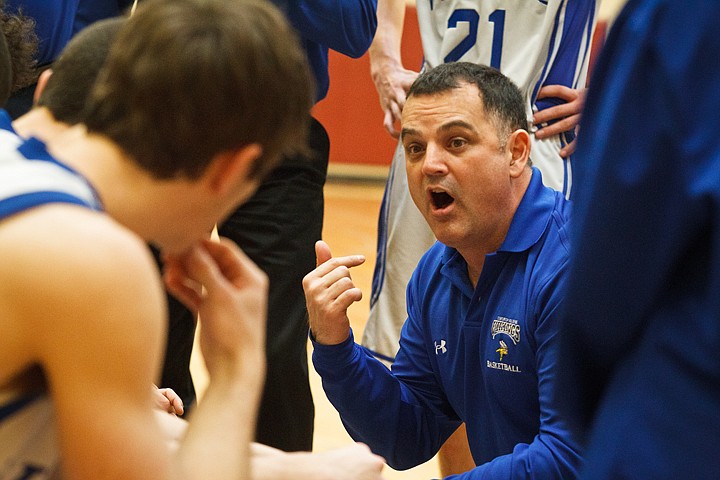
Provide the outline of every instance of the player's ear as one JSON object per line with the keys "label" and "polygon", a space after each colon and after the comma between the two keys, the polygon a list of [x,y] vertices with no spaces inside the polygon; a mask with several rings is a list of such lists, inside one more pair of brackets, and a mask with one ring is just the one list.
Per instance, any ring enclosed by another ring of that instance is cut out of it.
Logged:
{"label": "player's ear", "polygon": [[516,178],[521,175],[527,165],[530,154],[531,146],[530,134],[525,130],[519,129],[513,132],[509,137],[507,142],[506,149],[509,155],[509,159],[510,173],[512,177]]}
{"label": "player's ear", "polygon": [[250,177],[254,170],[255,164],[258,159],[262,154],[262,148],[258,143],[253,143],[232,151],[222,153],[217,155],[214,159],[207,173],[211,188],[217,193],[221,195],[226,195],[235,189],[241,184],[253,181]]}
{"label": "player's ear", "polygon": [[33,99],[34,104],[37,104],[38,101],[45,89],[48,81],[52,75],[53,71],[49,68],[43,71],[42,71],[40,75],[34,92]]}

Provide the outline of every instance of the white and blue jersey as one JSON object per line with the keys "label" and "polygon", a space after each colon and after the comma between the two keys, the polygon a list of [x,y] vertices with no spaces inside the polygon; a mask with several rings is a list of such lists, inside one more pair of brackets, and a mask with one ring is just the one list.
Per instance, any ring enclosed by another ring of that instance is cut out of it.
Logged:
{"label": "white and blue jersey", "polygon": [[51,401],[46,395],[34,393],[24,394],[13,392],[4,392],[0,390],[0,459],[0,480],[40,480],[57,478],[59,461],[57,444],[55,420]]}
{"label": "white and blue jersey", "polygon": [[[599,1],[587,0],[417,0],[416,5],[426,69],[451,61],[465,61],[489,65],[498,68],[518,86],[525,97],[529,127],[534,112],[563,102],[554,98],[537,99],[537,94],[543,86],[556,84],[578,89],[585,86],[592,39]],[[378,229],[377,255],[370,302],[370,315],[364,332],[363,343],[379,357],[392,362],[397,351],[400,329],[406,317],[405,288],[412,272],[422,254],[433,244],[434,236],[409,196],[402,145],[399,144],[393,159],[381,208]],[[574,139],[574,132],[570,131],[540,141],[532,135],[531,160],[542,173],[544,183],[569,197],[572,187],[572,159],[560,157],[559,151]]]}
{"label": "white and blue jersey", "polygon": [[571,439],[563,419],[558,415],[552,395],[556,375],[558,326],[569,257],[568,228],[570,206],[560,193],[543,186],[540,172],[534,168],[531,182],[516,212],[507,235],[498,251],[487,256],[476,288],[469,282],[466,263],[457,251],[438,242],[423,256],[408,286],[408,319],[402,331],[399,351],[391,371],[351,339],[335,347],[314,344],[313,360],[329,400],[337,409],[350,435],[384,457],[393,468],[408,469],[431,458],[462,421],[466,423],[470,447],[477,467],[457,478],[530,479],[574,479],[580,462],[578,447]]}
{"label": "white and blue jersey", "polygon": [[[49,155],[43,143],[36,139],[22,141],[14,132],[5,111],[0,111],[0,229],[4,219],[32,208],[52,203],[65,203],[83,206],[95,210],[101,210],[101,204],[93,188],[84,178],[68,167],[58,162]],[[0,476],[0,480],[39,480],[54,477],[58,459],[56,444],[54,416],[50,399],[45,394],[0,388]]]}
{"label": "white and blue jersey", "polygon": [[[55,160],[47,151],[44,144],[35,138],[25,141],[0,143],[0,220],[12,215],[34,207],[50,203],[69,203],[88,207],[94,210],[101,210],[101,203],[94,189],[83,177],[69,167]],[[9,131],[0,129],[3,135],[9,135]]]}

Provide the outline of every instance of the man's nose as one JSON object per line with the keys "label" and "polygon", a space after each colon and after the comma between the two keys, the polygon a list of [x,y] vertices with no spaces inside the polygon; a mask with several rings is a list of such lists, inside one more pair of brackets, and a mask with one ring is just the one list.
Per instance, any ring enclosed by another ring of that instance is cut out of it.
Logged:
{"label": "man's nose", "polygon": [[435,144],[429,144],[426,148],[426,153],[423,162],[422,170],[424,174],[430,176],[445,175],[447,172],[447,152],[441,147]]}

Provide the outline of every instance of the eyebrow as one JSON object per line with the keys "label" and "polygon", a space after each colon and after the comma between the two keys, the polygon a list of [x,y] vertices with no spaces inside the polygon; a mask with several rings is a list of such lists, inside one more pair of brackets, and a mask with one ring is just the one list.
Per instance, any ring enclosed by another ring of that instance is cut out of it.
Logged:
{"label": "eyebrow", "polygon": [[[472,132],[476,132],[475,128],[470,124],[464,121],[460,120],[455,120],[442,125],[438,129],[438,131],[442,132],[454,129],[455,128],[462,128],[468,130]],[[401,128],[400,140],[402,141],[406,135],[418,135],[419,131],[415,129],[409,128]]]}
{"label": "eyebrow", "polygon": [[464,121],[460,120],[455,120],[442,125],[438,129],[438,131],[445,131],[453,129],[458,127],[469,130],[475,133],[475,128],[470,124]]}

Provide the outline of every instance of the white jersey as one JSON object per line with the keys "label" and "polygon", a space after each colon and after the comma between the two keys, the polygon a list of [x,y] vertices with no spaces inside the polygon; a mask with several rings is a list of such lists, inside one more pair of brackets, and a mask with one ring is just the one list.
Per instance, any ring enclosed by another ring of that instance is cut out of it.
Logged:
{"label": "white jersey", "polygon": [[[557,99],[537,99],[538,90],[547,85],[562,85],[572,88],[581,88],[585,86],[592,36],[600,1],[590,0],[415,0],[424,55],[424,69],[453,61],[465,61],[494,66],[515,82],[525,97],[529,127],[534,112],[562,102]],[[391,363],[399,346],[400,330],[406,318],[405,289],[410,276],[421,256],[434,243],[434,235],[408,195],[403,146],[399,144],[394,156],[380,213],[377,254],[370,305],[370,313],[361,342],[379,358]],[[559,154],[560,150],[575,138],[573,131],[541,140],[532,137],[531,161],[541,170],[544,184],[569,196],[572,185],[572,158],[563,159]]]}
{"label": "white jersey", "polygon": [[0,128],[0,181],[0,221],[4,218],[30,208],[49,203],[69,203],[85,206],[94,210],[101,210],[101,203],[95,191],[83,177],[70,168],[58,162],[48,154],[43,143],[36,139],[14,141],[9,131]]}
{"label": "white jersey", "polygon": [[59,462],[54,414],[50,399],[44,395],[21,395],[0,391],[0,480],[41,480],[59,478],[58,471]]}

